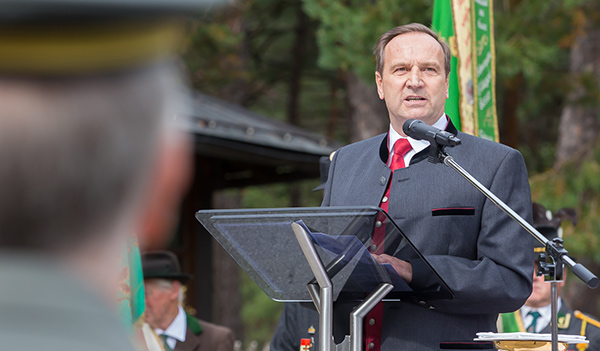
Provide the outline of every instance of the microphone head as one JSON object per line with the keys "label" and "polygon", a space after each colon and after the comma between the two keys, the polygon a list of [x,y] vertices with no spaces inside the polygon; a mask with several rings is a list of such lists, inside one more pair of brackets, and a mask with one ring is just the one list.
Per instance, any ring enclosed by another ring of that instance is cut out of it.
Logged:
{"label": "microphone head", "polygon": [[424,122],[417,120],[413,119],[409,119],[405,121],[402,127],[402,129],[406,136],[410,136],[410,130],[413,123],[418,122]]}

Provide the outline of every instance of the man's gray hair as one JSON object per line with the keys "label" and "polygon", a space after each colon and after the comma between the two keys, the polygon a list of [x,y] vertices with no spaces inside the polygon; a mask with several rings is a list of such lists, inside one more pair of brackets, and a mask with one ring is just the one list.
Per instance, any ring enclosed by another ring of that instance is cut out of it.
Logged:
{"label": "man's gray hair", "polygon": [[424,33],[431,36],[433,38],[441,45],[445,61],[444,67],[446,76],[449,75],[451,68],[451,53],[450,48],[447,43],[441,40],[433,30],[420,23],[413,23],[405,25],[399,26],[392,29],[380,36],[374,48],[374,52],[376,59],[376,71],[383,75],[384,59],[384,52],[385,48],[389,42],[399,35],[409,33],[417,32]]}
{"label": "man's gray hair", "polygon": [[[173,284],[174,280],[165,279],[161,278],[152,278],[156,283],[157,287],[163,290],[167,290],[171,289]],[[181,282],[178,294],[178,303],[183,306],[185,302],[185,297],[186,289],[185,287]]]}
{"label": "man's gray hair", "polygon": [[0,248],[55,249],[68,249],[102,235],[137,201],[141,201],[141,191],[148,183],[150,168],[164,130],[170,101],[174,100],[179,74],[172,64],[163,63],[125,72],[71,77],[1,77],[0,82],[0,220]]}

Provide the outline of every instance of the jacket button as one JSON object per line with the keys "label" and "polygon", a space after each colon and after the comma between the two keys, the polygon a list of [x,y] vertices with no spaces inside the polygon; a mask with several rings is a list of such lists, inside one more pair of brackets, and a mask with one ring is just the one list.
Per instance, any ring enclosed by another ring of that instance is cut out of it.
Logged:
{"label": "jacket button", "polygon": [[375,323],[375,319],[373,318],[372,317],[369,321],[369,325],[373,326]]}
{"label": "jacket button", "polygon": [[371,350],[374,349],[375,345],[372,341],[371,344],[370,342],[368,346],[370,350],[371,348]]}
{"label": "jacket button", "polygon": [[380,221],[376,221],[375,223],[375,227],[378,228],[380,228],[382,226],[382,222]]}
{"label": "jacket button", "polygon": [[388,197],[386,196],[384,196],[381,201],[383,203],[387,202],[388,201]]}
{"label": "jacket button", "polygon": [[379,181],[381,185],[385,185],[387,181],[387,179],[386,178],[382,176],[379,180]]}

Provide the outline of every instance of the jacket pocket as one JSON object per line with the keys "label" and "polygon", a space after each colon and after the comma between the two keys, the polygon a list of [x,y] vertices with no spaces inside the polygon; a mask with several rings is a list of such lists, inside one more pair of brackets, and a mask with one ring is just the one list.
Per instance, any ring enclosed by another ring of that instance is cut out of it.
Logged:
{"label": "jacket pocket", "polygon": [[471,216],[475,215],[475,208],[473,207],[450,207],[446,208],[440,208],[432,209],[432,216]]}

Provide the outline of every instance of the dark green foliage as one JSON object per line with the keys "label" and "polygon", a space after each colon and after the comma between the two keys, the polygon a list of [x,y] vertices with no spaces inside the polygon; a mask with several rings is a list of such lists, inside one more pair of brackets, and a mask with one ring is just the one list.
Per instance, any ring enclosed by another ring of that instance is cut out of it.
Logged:
{"label": "dark green foliage", "polygon": [[[243,190],[242,204],[243,208],[261,208],[270,207],[274,208],[281,207],[292,207],[289,196],[289,188],[290,184],[273,184],[275,185],[249,187]],[[295,183],[294,186],[299,187],[299,191],[301,198],[299,206],[304,207],[316,207],[320,206],[322,199],[322,191],[318,191],[312,192],[312,189],[319,185],[319,180],[309,180]]]}
{"label": "dark green foliage", "polygon": [[593,158],[579,165],[572,163],[559,170],[550,170],[531,178],[532,197],[538,202],[543,203],[546,207],[554,212],[563,207],[570,207],[575,209],[578,215],[577,225],[563,224],[565,245],[571,254],[579,258],[586,257],[600,263],[600,147],[597,146]]}
{"label": "dark green foliage", "polygon": [[274,302],[265,294],[258,287],[248,276],[245,272],[240,272],[240,279],[241,293],[243,302],[242,317],[246,332],[246,336],[243,344],[248,346],[250,342],[255,341],[259,343],[259,349],[262,349],[262,345],[268,344],[271,338],[279,316],[283,307],[283,303]]}
{"label": "dark green foliage", "polygon": [[319,22],[319,28],[317,32],[317,39],[319,50],[319,63],[321,67],[346,71],[353,71],[366,81],[374,84],[374,69],[375,63],[372,51],[377,38],[386,31],[396,26],[412,22],[421,22],[430,25],[432,12],[432,1],[406,1],[384,0],[377,1],[363,0],[304,0],[304,8],[307,14]]}

